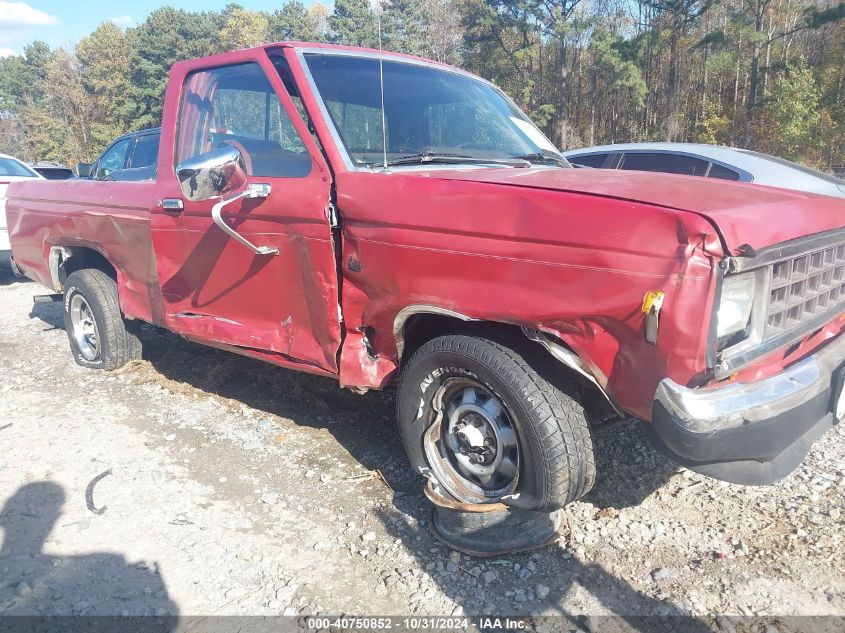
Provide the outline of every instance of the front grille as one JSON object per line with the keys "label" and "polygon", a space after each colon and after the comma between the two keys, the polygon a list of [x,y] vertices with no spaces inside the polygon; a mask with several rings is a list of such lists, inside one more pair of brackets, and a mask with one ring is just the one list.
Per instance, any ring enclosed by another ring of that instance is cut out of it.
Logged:
{"label": "front grille", "polygon": [[770,301],[768,306],[767,319],[763,339],[767,340],[786,332],[794,330],[813,318],[829,311],[841,305],[845,311],[845,244],[841,244],[791,258],[772,264]]}

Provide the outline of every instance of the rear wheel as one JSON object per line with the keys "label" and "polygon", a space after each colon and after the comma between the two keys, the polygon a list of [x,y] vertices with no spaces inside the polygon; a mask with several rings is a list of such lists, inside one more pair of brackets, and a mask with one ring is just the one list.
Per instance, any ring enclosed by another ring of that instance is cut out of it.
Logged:
{"label": "rear wheel", "polygon": [[400,432],[411,463],[415,468],[432,477],[459,502],[472,503],[501,501],[521,508],[535,510],[554,510],[580,497],[591,488],[595,477],[594,456],[589,428],[581,406],[558,386],[541,375],[518,347],[475,336],[450,335],[434,339],[421,347],[406,365],[399,388],[398,413]]}
{"label": "rear wheel", "polygon": [[117,286],[114,280],[105,273],[97,269],[83,269],[72,273],[67,277],[63,302],[65,326],[74,358],[78,364],[90,368],[113,370],[121,367],[131,360],[141,358],[141,343],[137,336],[128,329],[119,307]]}

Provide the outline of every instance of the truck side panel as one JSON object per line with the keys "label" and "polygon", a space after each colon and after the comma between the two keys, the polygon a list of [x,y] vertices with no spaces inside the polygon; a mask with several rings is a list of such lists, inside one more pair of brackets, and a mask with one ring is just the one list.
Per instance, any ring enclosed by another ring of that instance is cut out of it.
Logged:
{"label": "truck side panel", "polygon": [[139,201],[152,201],[154,182],[104,182],[80,180],[20,182],[10,188],[7,210],[10,238],[16,263],[24,274],[44,285],[58,291],[52,280],[49,262],[51,248],[55,246],[90,248],[100,253],[116,269],[121,309],[127,316],[162,325],[164,316],[161,294],[156,274],[150,231],[149,208],[139,205]]}
{"label": "truck side panel", "polygon": [[[702,327],[703,315],[710,315],[715,278],[712,258],[720,251],[713,227],[699,216],[624,201],[574,194],[449,180],[396,173],[391,175],[349,172],[338,175],[339,207],[344,219],[343,303],[348,336],[342,352],[341,383],[379,386],[385,383],[399,362],[392,332],[397,314],[409,305],[427,305],[453,310],[470,317],[536,328],[558,336],[578,353],[621,406],[641,418],[650,419],[651,397],[660,379],[668,375],[686,384],[703,370],[708,327]],[[662,290],[666,293],[657,346],[645,341],[641,305],[646,291]],[[362,336],[369,331],[374,333],[367,342],[376,354],[364,354]],[[377,187],[379,196],[367,195]]]}

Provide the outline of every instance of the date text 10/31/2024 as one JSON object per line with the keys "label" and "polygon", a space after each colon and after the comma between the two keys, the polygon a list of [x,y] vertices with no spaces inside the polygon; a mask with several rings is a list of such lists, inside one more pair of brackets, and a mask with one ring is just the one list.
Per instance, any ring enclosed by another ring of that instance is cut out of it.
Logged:
{"label": "date text 10/31/2024", "polygon": [[465,617],[438,617],[434,616],[404,617],[308,617],[305,623],[307,630],[323,630],[331,628],[337,628],[344,630],[376,631],[383,630],[415,631],[426,630],[465,630],[472,627],[484,630],[525,630],[531,620],[522,618],[478,617],[471,618]]}

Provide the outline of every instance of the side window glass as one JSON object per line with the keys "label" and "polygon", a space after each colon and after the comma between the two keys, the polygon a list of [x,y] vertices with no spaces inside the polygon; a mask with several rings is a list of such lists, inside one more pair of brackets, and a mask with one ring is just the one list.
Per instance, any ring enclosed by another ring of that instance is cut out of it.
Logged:
{"label": "side window glass", "polygon": [[714,163],[711,167],[707,177],[714,178],[734,181],[738,181],[740,177],[739,173],[731,169]]}
{"label": "side window glass", "polygon": [[128,138],[119,141],[112,145],[98,161],[96,179],[103,180],[109,179],[110,173],[124,169],[127,154],[132,143],[132,139]]}
{"label": "side window glass", "polygon": [[159,135],[153,134],[138,137],[132,156],[130,163],[130,167],[134,169],[149,167],[154,167],[157,163],[159,143]]}
{"label": "side window glass", "polygon": [[296,108],[298,113],[306,125],[311,128],[310,122],[300,95],[294,81],[288,65],[285,59],[279,55],[271,55],[271,60],[278,74],[280,80],[283,84]]}
{"label": "side window glass", "polygon": [[567,160],[571,163],[588,167],[597,168],[602,168],[609,154],[593,154],[591,155],[587,155],[567,157]]}
{"label": "side window glass", "polygon": [[178,163],[223,146],[236,147],[243,155],[248,174],[253,176],[294,178],[307,176],[311,169],[311,158],[265,74],[257,63],[243,64],[195,72],[187,77],[183,89],[175,158]]}
{"label": "side window glass", "polygon": [[620,168],[626,170],[661,172],[675,174],[699,176],[705,176],[710,162],[689,156],[666,153],[625,153]]}

